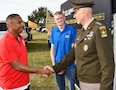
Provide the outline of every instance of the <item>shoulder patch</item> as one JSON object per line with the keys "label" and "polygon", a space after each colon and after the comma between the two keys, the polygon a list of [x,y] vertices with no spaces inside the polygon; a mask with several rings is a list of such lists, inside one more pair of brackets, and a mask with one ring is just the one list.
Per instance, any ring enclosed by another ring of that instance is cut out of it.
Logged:
{"label": "shoulder patch", "polygon": [[96,24],[101,25],[103,24],[99,22],[95,22],[97,23]]}
{"label": "shoulder patch", "polygon": [[102,37],[107,37],[108,36],[107,33],[106,26],[100,26],[99,28],[101,36]]}

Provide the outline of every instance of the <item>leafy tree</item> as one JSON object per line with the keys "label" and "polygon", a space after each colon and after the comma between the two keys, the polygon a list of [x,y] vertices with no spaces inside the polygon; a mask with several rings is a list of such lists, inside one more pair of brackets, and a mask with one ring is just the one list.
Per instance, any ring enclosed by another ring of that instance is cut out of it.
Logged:
{"label": "leafy tree", "polygon": [[[45,7],[42,7],[38,8],[38,9],[33,11],[30,16],[29,14],[28,16],[28,20],[30,20],[36,23],[40,26],[45,26],[46,18],[46,14],[47,8]],[[51,16],[53,16],[52,12],[49,10],[47,11],[49,12]]]}

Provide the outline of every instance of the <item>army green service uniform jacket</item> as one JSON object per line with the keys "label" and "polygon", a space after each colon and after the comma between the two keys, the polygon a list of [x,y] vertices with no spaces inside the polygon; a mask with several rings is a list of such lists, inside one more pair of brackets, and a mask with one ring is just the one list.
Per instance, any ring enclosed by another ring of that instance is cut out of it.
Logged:
{"label": "army green service uniform jacket", "polygon": [[90,83],[100,83],[100,90],[113,90],[113,86],[114,68],[114,64],[113,47],[113,41],[109,30],[103,25],[99,23],[94,20],[93,20],[85,31],[83,33],[83,29],[79,30],[75,46],[63,59],[60,63],[59,63],[52,67],[55,71],[56,72],[60,72],[60,71],[65,69],[75,60],[76,60],[77,72],[77,74],[78,80],[83,82]]}

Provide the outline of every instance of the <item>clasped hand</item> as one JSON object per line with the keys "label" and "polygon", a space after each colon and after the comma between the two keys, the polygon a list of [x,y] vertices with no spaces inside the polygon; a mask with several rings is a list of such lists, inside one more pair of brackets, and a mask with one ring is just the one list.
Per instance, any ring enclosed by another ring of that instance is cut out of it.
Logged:
{"label": "clasped hand", "polygon": [[48,77],[54,73],[54,69],[53,68],[49,66],[45,66],[43,69],[43,70],[41,74],[42,76],[47,77]]}
{"label": "clasped hand", "polygon": [[[49,66],[45,66],[44,68],[44,72],[46,73],[42,74],[42,76],[47,77],[48,77],[55,72],[53,68]],[[63,74],[65,70],[62,70],[58,73],[56,74]]]}

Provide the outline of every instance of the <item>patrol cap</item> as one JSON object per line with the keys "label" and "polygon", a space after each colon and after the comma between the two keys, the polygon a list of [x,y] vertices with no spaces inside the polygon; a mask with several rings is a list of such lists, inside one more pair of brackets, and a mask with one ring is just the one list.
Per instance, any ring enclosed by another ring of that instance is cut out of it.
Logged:
{"label": "patrol cap", "polygon": [[71,0],[73,1],[70,0],[73,6],[82,7],[93,7],[94,4],[93,0]]}

